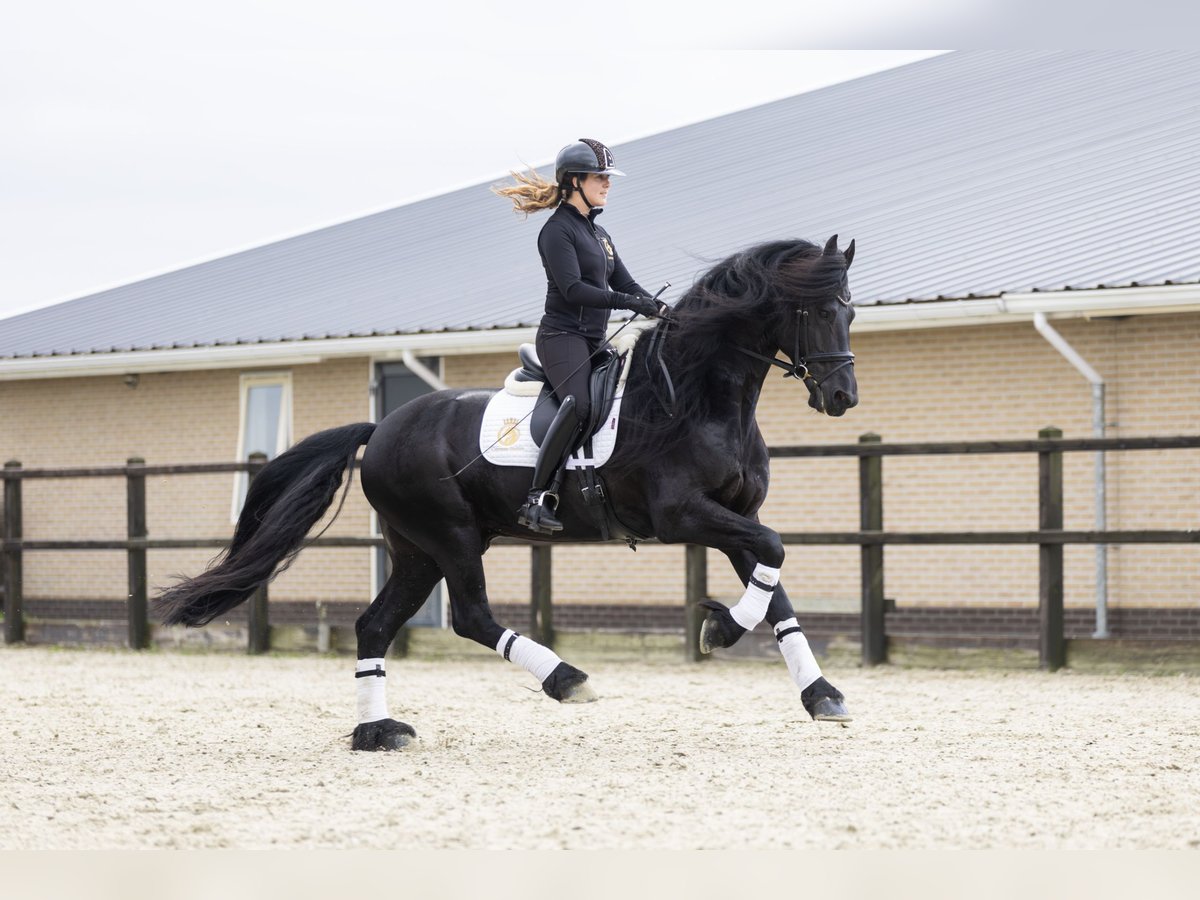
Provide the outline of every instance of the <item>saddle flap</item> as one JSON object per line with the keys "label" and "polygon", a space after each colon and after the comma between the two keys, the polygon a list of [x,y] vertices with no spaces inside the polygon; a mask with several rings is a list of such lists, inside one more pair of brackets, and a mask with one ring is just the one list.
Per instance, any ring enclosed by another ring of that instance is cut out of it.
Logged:
{"label": "saddle flap", "polygon": [[590,384],[592,405],[590,420],[584,432],[590,437],[594,433],[607,418],[616,395],[626,356],[610,352],[609,359],[592,373]]}
{"label": "saddle flap", "polygon": [[[589,420],[585,425],[584,433],[573,449],[577,449],[580,443],[593,435],[607,418],[612,408],[618,389],[621,374],[626,356],[610,351],[598,367],[594,369],[589,380],[591,411]],[[530,433],[535,443],[540,447],[560,404],[547,385],[539,393],[538,402],[530,422]]]}

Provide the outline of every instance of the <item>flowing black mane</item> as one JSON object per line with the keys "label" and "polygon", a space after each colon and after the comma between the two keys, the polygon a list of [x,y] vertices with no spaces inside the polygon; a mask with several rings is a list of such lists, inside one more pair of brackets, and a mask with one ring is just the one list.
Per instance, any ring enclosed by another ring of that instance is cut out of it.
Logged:
{"label": "flowing black mane", "polygon": [[[664,321],[643,333],[634,347],[623,405],[623,457],[627,460],[643,458],[644,454],[662,452],[683,440],[707,415],[718,385],[727,383],[731,375],[748,371],[759,365],[735,348],[758,349],[764,335],[776,334],[799,304],[840,290],[846,279],[846,262],[842,254],[823,254],[820,245],[799,239],[774,241],[753,246],[718,262],[679,299],[672,311],[669,324]],[[661,355],[673,381],[676,398],[674,416],[667,414],[658,398],[666,394],[657,362],[648,358],[652,334],[666,328]],[[773,347],[764,351],[774,356]]]}

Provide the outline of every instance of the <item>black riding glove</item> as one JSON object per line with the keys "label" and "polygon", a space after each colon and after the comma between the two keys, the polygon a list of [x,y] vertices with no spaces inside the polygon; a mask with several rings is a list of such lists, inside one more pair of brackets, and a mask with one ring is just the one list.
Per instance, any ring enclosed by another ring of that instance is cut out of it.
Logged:
{"label": "black riding glove", "polygon": [[658,314],[659,306],[657,302],[648,296],[639,296],[630,294],[618,293],[615,308],[626,309],[650,318],[654,317]]}

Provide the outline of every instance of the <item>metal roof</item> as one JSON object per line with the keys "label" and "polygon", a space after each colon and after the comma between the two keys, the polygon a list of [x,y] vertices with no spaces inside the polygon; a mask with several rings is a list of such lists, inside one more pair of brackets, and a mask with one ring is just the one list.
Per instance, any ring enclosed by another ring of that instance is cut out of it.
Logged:
{"label": "metal roof", "polygon": [[[858,239],[852,285],[858,305],[998,295],[1007,292],[1200,282],[1200,53],[1168,51],[965,51],[937,57],[615,146],[616,159],[631,176],[620,181],[604,219],[632,273],[650,290],[670,279],[672,299],[711,263],[750,243],[784,237]],[[350,336],[497,328],[534,324],[541,315],[545,281],[534,243],[545,214],[523,221],[484,183],[0,321],[0,358]]]}

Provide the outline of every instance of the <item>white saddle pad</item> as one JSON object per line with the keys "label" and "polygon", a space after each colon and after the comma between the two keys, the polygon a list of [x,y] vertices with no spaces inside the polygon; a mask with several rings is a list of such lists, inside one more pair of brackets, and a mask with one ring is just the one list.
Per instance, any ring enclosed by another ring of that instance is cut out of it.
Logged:
{"label": "white saddle pad", "polygon": [[[536,403],[543,383],[519,382],[515,379],[518,368],[506,378],[505,387],[492,398],[485,410],[480,431],[480,449],[485,459],[496,465],[532,468],[536,464],[538,449],[530,434],[528,417]],[[576,469],[592,466],[600,469],[610,458],[616,441],[624,386],[631,368],[628,363],[634,345],[641,333],[657,324],[654,319],[632,321],[619,329],[620,333],[610,337],[611,344],[618,354],[630,354],[619,378],[617,391],[606,421],[592,438],[593,455],[589,458],[582,447],[568,459],[567,468]],[[536,356],[536,351],[530,345],[528,350]]]}
{"label": "white saddle pad", "polygon": [[[500,466],[534,467],[539,450],[530,433],[528,417],[538,399],[531,396],[515,396],[502,389],[491,399],[484,412],[480,434],[480,449],[487,461]],[[607,420],[592,438],[593,455],[589,457],[583,447],[568,459],[567,468],[602,467],[610,458],[616,441],[622,396],[620,391],[615,398]]]}

